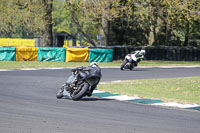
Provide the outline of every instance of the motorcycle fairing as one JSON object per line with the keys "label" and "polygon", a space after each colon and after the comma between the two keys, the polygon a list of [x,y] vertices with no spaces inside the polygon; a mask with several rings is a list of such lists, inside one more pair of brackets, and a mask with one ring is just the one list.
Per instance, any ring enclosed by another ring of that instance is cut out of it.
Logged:
{"label": "motorcycle fairing", "polygon": [[65,83],[63,86],[64,88],[65,86],[63,93],[64,98],[66,99],[70,99],[71,101],[72,97],[70,95],[70,94],[67,90],[66,92],[66,87],[67,87]]}

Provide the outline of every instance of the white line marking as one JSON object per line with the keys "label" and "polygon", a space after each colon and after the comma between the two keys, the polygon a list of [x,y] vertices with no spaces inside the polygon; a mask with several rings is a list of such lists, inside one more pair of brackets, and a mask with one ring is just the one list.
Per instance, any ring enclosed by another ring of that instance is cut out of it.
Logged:
{"label": "white line marking", "polygon": [[105,97],[105,98],[118,100],[122,101],[129,100],[140,99],[142,98],[136,97],[132,97],[125,95],[121,95],[117,96],[113,96]]}
{"label": "white line marking", "polygon": [[26,68],[24,69],[16,69],[19,70],[26,70],[24,71],[29,70],[27,71],[32,70],[38,70],[40,69],[32,68]]}
{"label": "white line marking", "polygon": [[186,108],[198,107],[200,105],[194,104],[182,104],[176,103],[170,102],[172,103],[155,103],[150,105],[157,105],[164,106],[173,107]]}
{"label": "white line marking", "polygon": [[7,69],[0,69],[0,71],[11,71],[13,70]]}

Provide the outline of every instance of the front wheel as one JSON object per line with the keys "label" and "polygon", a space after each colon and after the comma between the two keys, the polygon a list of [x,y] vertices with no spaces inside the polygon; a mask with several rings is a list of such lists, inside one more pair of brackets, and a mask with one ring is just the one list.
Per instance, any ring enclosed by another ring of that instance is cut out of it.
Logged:
{"label": "front wheel", "polygon": [[63,96],[64,89],[63,85],[59,90],[57,94],[56,95],[57,99],[61,99],[64,95]]}
{"label": "front wheel", "polygon": [[79,86],[77,90],[75,90],[71,96],[73,101],[74,99],[75,101],[79,100],[84,96],[85,96],[89,88],[89,84],[86,82],[85,82]]}
{"label": "front wheel", "polygon": [[122,70],[124,70],[125,65],[127,64],[127,60],[124,60],[120,68]]}
{"label": "front wheel", "polygon": [[132,64],[129,68],[129,70],[133,70],[134,68],[134,66]]}

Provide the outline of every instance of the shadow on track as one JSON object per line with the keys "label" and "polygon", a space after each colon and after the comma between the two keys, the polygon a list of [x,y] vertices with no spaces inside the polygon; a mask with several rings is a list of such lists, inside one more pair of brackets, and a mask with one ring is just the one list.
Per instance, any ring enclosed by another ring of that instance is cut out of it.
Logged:
{"label": "shadow on track", "polygon": [[147,69],[134,69],[132,70],[123,70],[124,72],[128,72],[141,71],[151,71]]}
{"label": "shadow on track", "polygon": [[[84,97],[78,101],[108,101],[113,99],[100,98],[94,97],[93,97]],[[74,100],[67,98],[69,97],[64,97],[61,99],[68,100],[72,100],[72,101]]]}

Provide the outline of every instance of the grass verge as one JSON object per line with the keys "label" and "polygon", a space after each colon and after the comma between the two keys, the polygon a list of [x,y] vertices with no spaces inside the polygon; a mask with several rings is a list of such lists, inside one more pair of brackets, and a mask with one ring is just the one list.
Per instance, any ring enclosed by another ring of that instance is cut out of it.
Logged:
{"label": "grass verge", "polygon": [[[12,69],[29,68],[36,68],[53,67],[74,67],[83,66],[87,66],[91,63],[87,62],[43,62],[25,61],[0,61],[0,69]],[[200,66],[200,61],[193,61],[189,62],[181,61],[141,61],[139,64],[139,66],[175,66],[196,65]],[[114,62],[99,63],[100,67],[108,67],[106,66],[120,67],[122,61],[112,61]]]}
{"label": "grass verge", "polygon": [[177,78],[158,79],[138,80],[127,81],[123,81],[118,83],[112,83],[100,84],[98,87],[99,90],[102,90],[108,92],[120,94],[122,95],[137,96],[145,98],[149,98],[162,100],[166,102],[170,102],[189,103],[193,103],[200,104],[200,76],[198,77]]}

